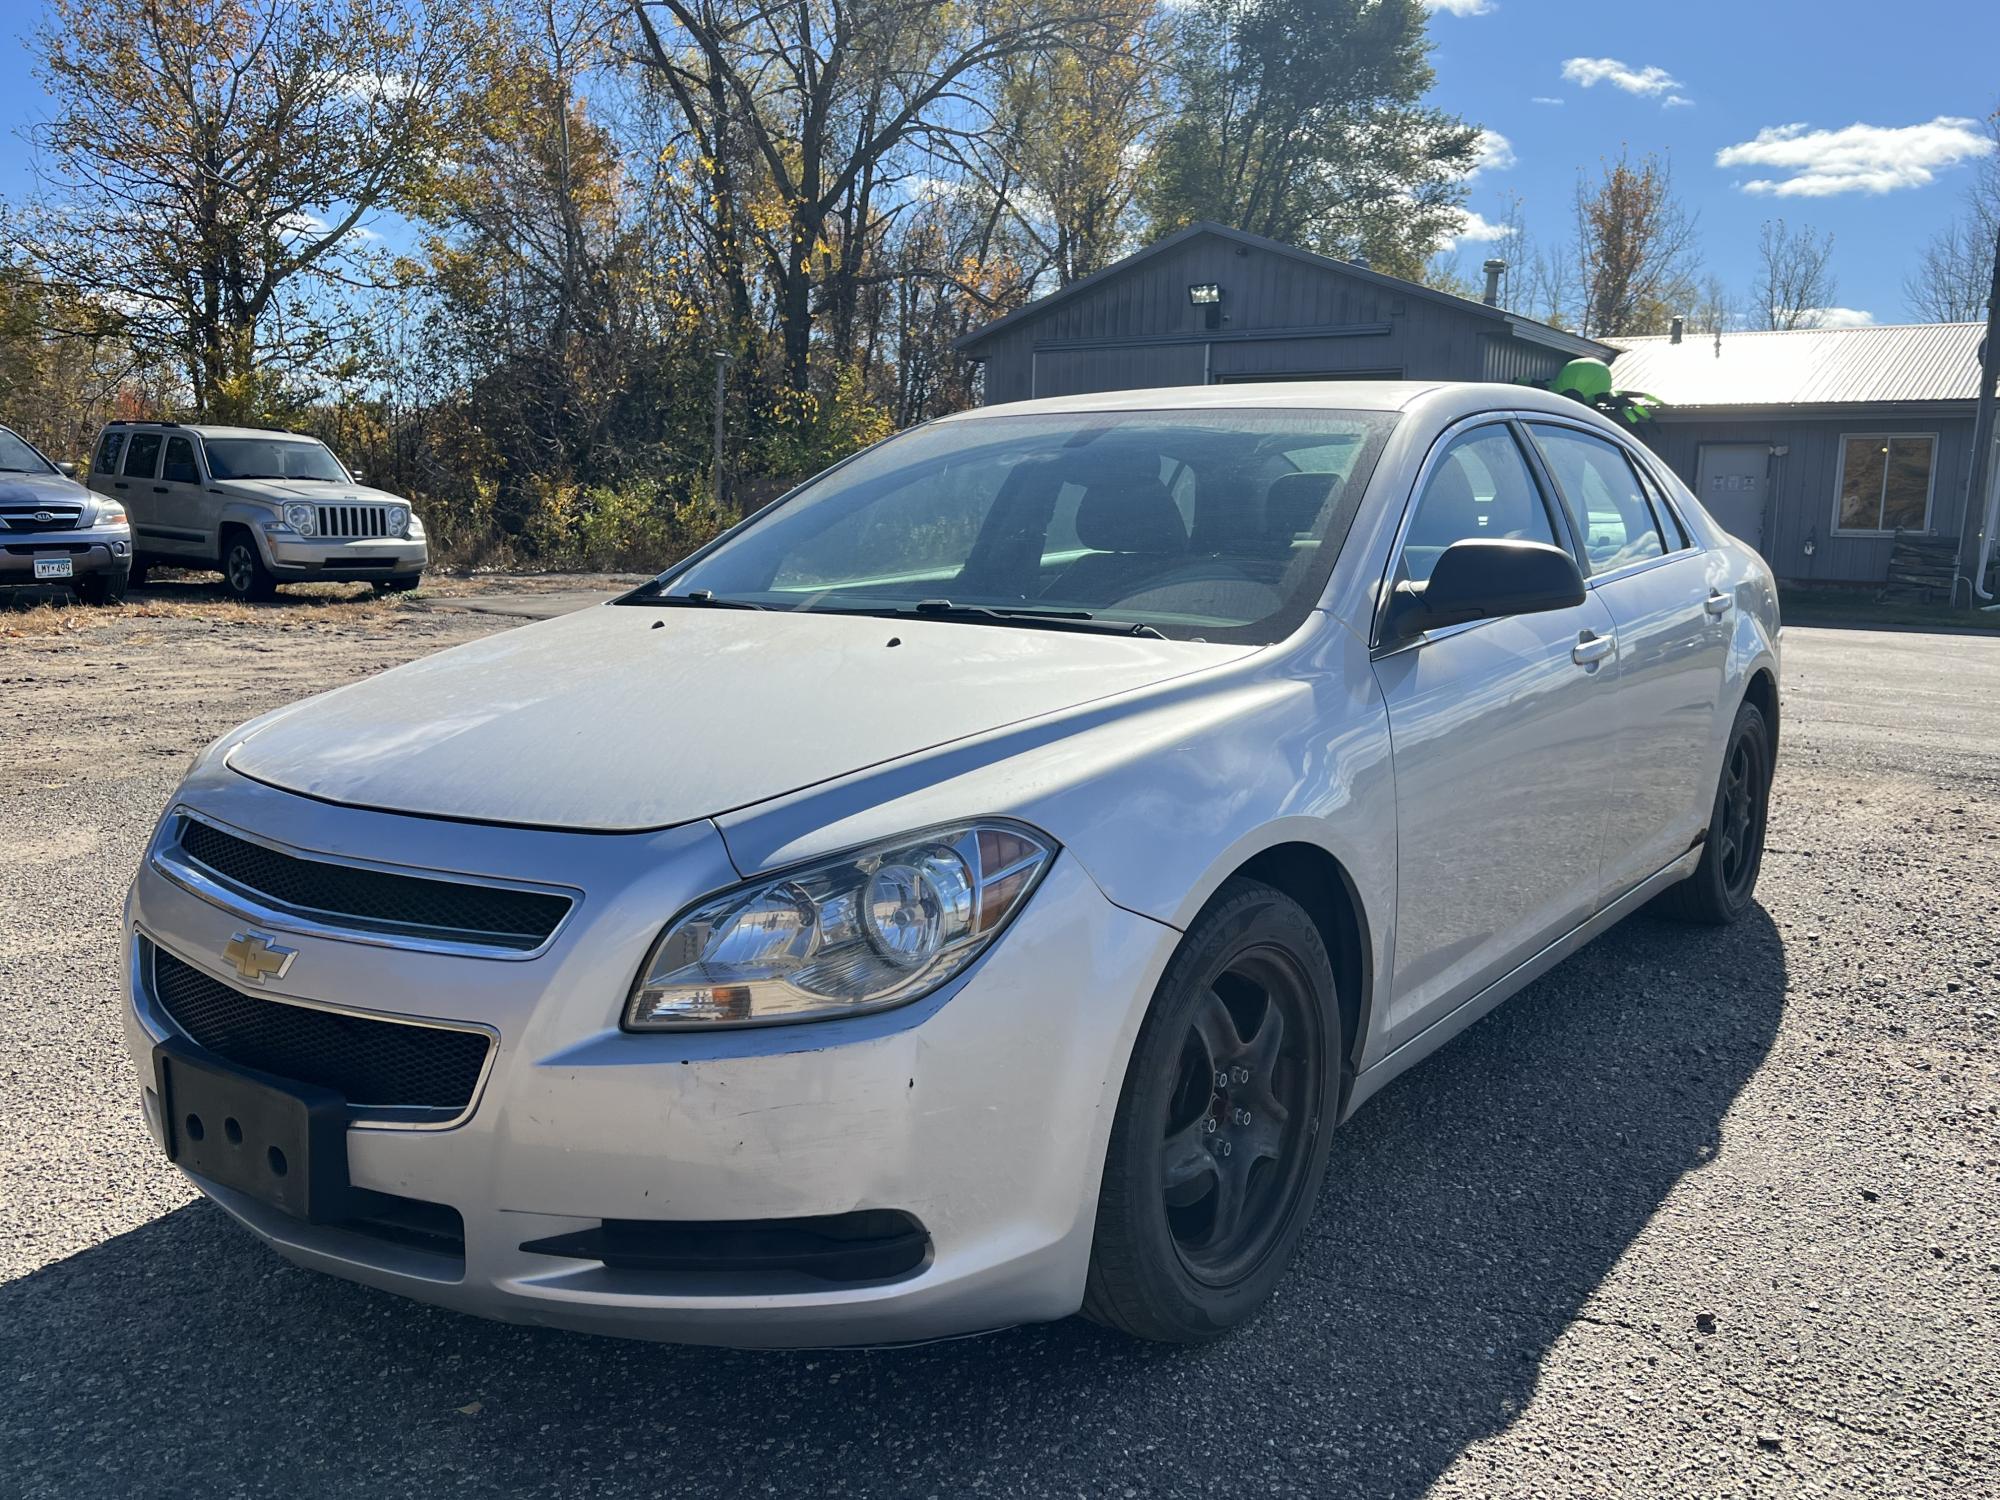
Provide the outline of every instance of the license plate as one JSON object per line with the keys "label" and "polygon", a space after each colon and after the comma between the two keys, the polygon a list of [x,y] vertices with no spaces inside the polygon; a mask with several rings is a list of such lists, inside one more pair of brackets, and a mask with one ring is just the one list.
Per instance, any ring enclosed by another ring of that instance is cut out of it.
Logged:
{"label": "license plate", "polygon": [[34,563],[34,576],[38,579],[57,579],[70,578],[73,573],[72,559],[64,557],[48,559],[37,558]]}
{"label": "license plate", "polygon": [[167,1156],[191,1174],[249,1195],[289,1215],[313,1223],[336,1222],[352,1214],[346,1155],[346,1103],[338,1093],[228,1064],[176,1038],[156,1044],[153,1057]]}

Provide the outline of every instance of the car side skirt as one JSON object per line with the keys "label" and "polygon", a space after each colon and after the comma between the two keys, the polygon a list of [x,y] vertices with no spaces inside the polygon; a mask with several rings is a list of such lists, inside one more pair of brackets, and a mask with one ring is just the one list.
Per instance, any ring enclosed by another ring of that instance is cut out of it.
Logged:
{"label": "car side skirt", "polygon": [[1669,887],[1693,873],[1702,855],[1699,843],[1670,864],[1464,1002],[1459,1007],[1355,1077],[1341,1118],[1345,1119],[1399,1074],[1432,1054],[1527,985]]}

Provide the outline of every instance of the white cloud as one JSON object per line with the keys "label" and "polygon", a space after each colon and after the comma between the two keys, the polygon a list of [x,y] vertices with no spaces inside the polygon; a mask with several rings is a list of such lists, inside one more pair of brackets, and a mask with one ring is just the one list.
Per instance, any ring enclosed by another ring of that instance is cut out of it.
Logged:
{"label": "white cloud", "polygon": [[1496,131],[1482,128],[1475,146],[1475,161],[1465,175],[1467,181],[1487,171],[1503,171],[1516,166],[1518,159],[1509,139]]}
{"label": "white cloud", "polygon": [[1491,0],[1425,0],[1426,5],[1434,11],[1439,11],[1462,17],[1490,14],[1496,8]]}
{"label": "white cloud", "polygon": [[1804,311],[1804,326],[1827,328],[1852,328],[1872,325],[1875,321],[1873,314],[1863,310],[1835,306],[1809,309]]}
{"label": "white cloud", "polygon": [[1691,98],[1678,94],[1672,94],[1663,101],[1663,108],[1690,107],[1695,103]]}
{"label": "white cloud", "polygon": [[1573,57],[1563,63],[1561,73],[1563,78],[1588,89],[1602,82],[1632,94],[1650,97],[1666,94],[1680,87],[1680,82],[1662,68],[1650,65],[1635,69],[1616,59]]}
{"label": "white cloud", "polygon": [[1505,224],[1489,221],[1476,211],[1465,209],[1463,222],[1454,234],[1448,237],[1441,248],[1448,253],[1468,244],[1486,244],[1500,241],[1508,234],[1508,228]]}
{"label": "white cloud", "polygon": [[1561,106],[1566,102],[1563,98],[1555,96],[1533,96],[1530,102],[1537,105],[1548,106]]}
{"label": "white cloud", "polygon": [[[334,227],[325,219],[308,211],[284,214],[276,226],[280,237],[289,241],[321,238]],[[382,239],[379,234],[365,226],[357,225],[348,231],[344,239],[364,242]]]}
{"label": "white cloud", "polygon": [[1803,122],[1765,128],[1752,140],[1724,148],[1716,154],[1718,167],[1762,167],[1784,175],[1751,179],[1740,184],[1743,191],[1785,197],[1821,197],[1853,192],[1876,194],[1932,183],[1938,170],[1991,153],[1995,144],[1971,118],[1940,116],[1925,124],[1891,127],[1858,123],[1836,130],[1812,129]]}

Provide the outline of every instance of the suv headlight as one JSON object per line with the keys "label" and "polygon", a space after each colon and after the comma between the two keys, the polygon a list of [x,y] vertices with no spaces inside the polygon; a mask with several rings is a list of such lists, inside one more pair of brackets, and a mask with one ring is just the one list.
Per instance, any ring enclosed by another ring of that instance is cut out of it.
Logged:
{"label": "suv headlight", "polygon": [[301,502],[292,502],[283,506],[282,515],[286,525],[302,536],[316,535],[317,519],[315,506]]}
{"label": "suv headlight", "polygon": [[398,505],[389,507],[386,519],[390,536],[404,536],[410,517],[407,508]]}
{"label": "suv headlight", "polygon": [[91,523],[93,527],[123,526],[128,524],[127,512],[119,503],[101,499],[96,504],[94,517]]}
{"label": "suv headlight", "polygon": [[656,941],[629,999],[623,1023],[628,1030],[665,1030],[802,1021],[875,1011],[916,1000],[955,977],[992,943],[1044,875],[1056,847],[1046,836],[1014,823],[981,822],[921,832],[777,874],[705,898],[673,921]]}

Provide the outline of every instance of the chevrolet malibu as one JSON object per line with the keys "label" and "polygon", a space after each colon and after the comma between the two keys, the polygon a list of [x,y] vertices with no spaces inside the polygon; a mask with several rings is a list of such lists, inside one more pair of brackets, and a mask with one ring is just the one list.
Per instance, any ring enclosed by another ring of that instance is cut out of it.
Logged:
{"label": "chevrolet malibu", "polygon": [[1335,1127],[1392,1079],[1623,916],[1648,902],[1700,924],[1735,921],[1754,899],[1778,729],[1778,621],[1772,576],[1642,447],[1582,405],[1519,387],[1374,383],[1132,392],[1026,403],[943,419],[864,450],[617,601],[451,650],[253,720],[202,753],[165,813],[128,898],[128,1032],[150,1129],[202,1192],[296,1263],[472,1313],[601,1332],[720,1344],[817,1345],[915,1340],[1080,1312],[1145,1339],[1209,1340],[1256,1313],[1308,1234]]}

